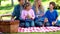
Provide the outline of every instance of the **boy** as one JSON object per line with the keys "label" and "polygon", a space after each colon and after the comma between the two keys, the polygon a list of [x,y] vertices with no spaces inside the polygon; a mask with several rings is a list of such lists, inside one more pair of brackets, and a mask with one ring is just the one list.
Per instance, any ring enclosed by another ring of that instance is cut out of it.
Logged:
{"label": "boy", "polygon": [[[45,22],[47,22],[48,20],[50,26],[56,25],[58,16],[57,10],[55,9],[54,9],[56,5],[55,2],[50,2],[49,7],[49,11],[48,9],[45,15],[47,19],[45,19]],[[46,20],[47,20],[47,21],[46,21]]]}

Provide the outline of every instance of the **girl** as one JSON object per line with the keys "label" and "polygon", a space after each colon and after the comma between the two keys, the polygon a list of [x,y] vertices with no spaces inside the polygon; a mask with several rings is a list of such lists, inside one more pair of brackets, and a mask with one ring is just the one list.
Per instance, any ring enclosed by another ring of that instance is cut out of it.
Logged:
{"label": "girl", "polygon": [[42,5],[41,0],[35,0],[34,4],[32,8],[34,10],[35,14],[35,25],[38,26],[42,26],[44,21],[44,9]]}
{"label": "girl", "polygon": [[[47,19],[48,17],[48,21],[50,25],[51,26],[56,25],[56,27],[58,23],[57,22],[58,14],[56,9],[53,8],[56,6],[55,2],[50,2],[49,7],[49,11],[48,9],[45,15]],[[45,22],[46,22],[46,21],[45,20]]]}
{"label": "girl", "polygon": [[24,7],[24,10],[22,10],[21,18],[25,20],[25,27],[31,27],[29,26],[33,27],[34,25],[34,19],[35,17],[34,12],[31,8],[31,6],[29,2],[26,2],[23,7]]}

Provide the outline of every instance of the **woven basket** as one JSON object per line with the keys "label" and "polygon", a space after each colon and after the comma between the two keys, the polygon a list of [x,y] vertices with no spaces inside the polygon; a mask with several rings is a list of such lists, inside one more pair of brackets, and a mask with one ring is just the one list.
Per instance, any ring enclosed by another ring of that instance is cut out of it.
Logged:
{"label": "woven basket", "polygon": [[2,20],[4,21],[0,21],[0,32],[18,32],[19,22],[18,20],[13,21],[7,20]]}

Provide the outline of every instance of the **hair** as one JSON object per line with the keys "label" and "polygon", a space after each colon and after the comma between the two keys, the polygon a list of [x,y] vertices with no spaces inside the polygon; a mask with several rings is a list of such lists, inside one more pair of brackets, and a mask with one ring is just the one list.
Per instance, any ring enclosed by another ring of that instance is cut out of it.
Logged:
{"label": "hair", "polygon": [[[37,7],[35,9],[37,13],[38,11],[38,6],[37,5],[39,4],[37,4],[39,0],[35,0],[34,2],[34,6]],[[43,4],[39,5],[39,9],[42,11],[44,11],[44,9],[42,5]],[[42,0],[40,0],[40,1],[41,1]]]}
{"label": "hair", "polygon": [[25,0],[25,2],[29,2],[31,0]]}
{"label": "hair", "polygon": [[51,3],[54,7],[53,10],[56,6],[55,2],[50,2],[50,5]]}
{"label": "hair", "polygon": [[22,0],[18,0],[18,2],[20,1]]}
{"label": "hair", "polygon": [[23,6],[24,9],[27,9],[25,8],[31,5],[29,2],[26,2]]}

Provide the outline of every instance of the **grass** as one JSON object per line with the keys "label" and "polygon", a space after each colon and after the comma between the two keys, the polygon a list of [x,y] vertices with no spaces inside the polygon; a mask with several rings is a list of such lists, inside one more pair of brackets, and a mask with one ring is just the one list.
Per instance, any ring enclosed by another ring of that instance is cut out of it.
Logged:
{"label": "grass", "polygon": [[[9,2],[3,2],[3,3],[0,7],[0,14],[11,14],[13,11],[15,5],[16,7],[17,2],[18,4],[17,0],[16,1],[14,0],[14,6],[12,8],[11,3],[12,2],[7,1]],[[42,3],[46,10],[49,5],[49,2],[51,1],[46,0],[42,0]],[[59,17],[60,15],[60,8],[58,11]],[[33,5],[33,2],[32,3]],[[7,4],[6,5],[6,3],[7,3]]]}
{"label": "grass", "polygon": [[[11,6],[9,5],[11,4],[6,4],[6,6],[3,2],[3,6],[0,6],[0,14],[5,14],[12,13],[14,7],[17,3],[16,4],[16,0],[13,7]],[[58,32],[45,32],[47,33],[41,32],[42,33],[38,32],[37,33],[35,32],[31,33],[33,32],[29,33],[20,33],[22,32],[18,33],[10,33],[13,34],[60,34],[60,31],[56,31]],[[44,5],[42,6],[48,6],[50,1],[43,0],[42,4]],[[58,11],[59,17],[60,15],[60,8]],[[7,17],[8,21],[10,18],[11,17]],[[11,34],[9,33],[2,33],[5,34]],[[2,18],[5,19],[6,19],[6,17]],[[8,3],[9,3],[9,2],[8,1]],[[4,7],[4,5],[5,5],[5,6]]]}
{"label": "grass", "polygon": [[[17,0],[16,1],[14,0],[14,6],[12,8],[11,4],[12,3],[8,1],[4,2],[1,3],[3,3],[0,7],[0,14],[4,14],[11,13],[12,12],[15,5],[18,4]],[[47,8],[49,4],[50,0],[49,1],[47,0],[42,0],[42,2],[43,6]],[[32,1],[34,0],[30,0]],[[32,3],[33,5],[33,2]]]}
{"label": "grass", "polygon": [[18,32],[20,33],[3,33],[6,34],[60,34],[60,31],[56,31],[58,32],[33,32],[27,33],[29,32],[24,33]]}

